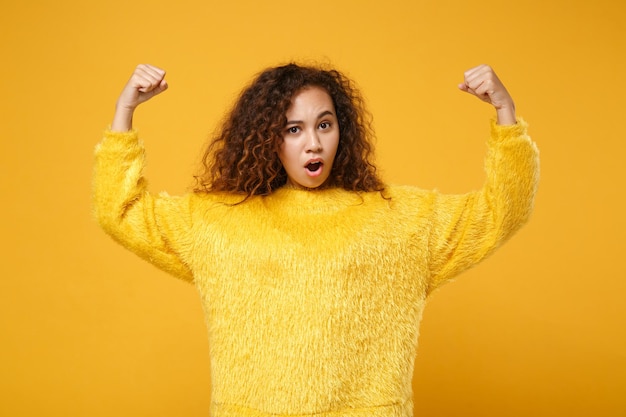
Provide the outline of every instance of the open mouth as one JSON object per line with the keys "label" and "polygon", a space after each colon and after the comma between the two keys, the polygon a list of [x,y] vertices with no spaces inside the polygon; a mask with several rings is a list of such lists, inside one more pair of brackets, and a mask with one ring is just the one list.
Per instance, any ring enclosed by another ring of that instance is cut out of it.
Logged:
{"label": "open mouth", "polygon": [[319,162],[312,162],[306,165],[305,168],[311,172],[315,172],[319,170],[322,166],[322,162],[318,161]]}

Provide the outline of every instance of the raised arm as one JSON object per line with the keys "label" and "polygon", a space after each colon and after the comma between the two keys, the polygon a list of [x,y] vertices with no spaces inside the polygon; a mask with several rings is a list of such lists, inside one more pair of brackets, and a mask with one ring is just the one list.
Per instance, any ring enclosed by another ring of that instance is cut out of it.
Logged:
{"label": "raised arm", "polygon": [[432,206],[431,231],[429,242],[430,264],[432,277],[430,287],[431,291],[449,279],[483,259],[518,230],[528,219],[532,211],[539,176],[538,151],[528,135],[526,122],[516,118],[513,100],[502,83],[489,66],[481,65],[466,72],[464,81],[459,88],[494,106],[498,121],[492,124],[490,137],[487,142],[488,152],[485,161],[486,181],[481,190],[463,195],[451,195],[435,194]]}
{"label": "raised arm", "polygon": [[185,260],[185,248],[189,248],[190,212],[189,201],[187,197],[154,196],[148,192],[146,181],[142,175],[145,163],[144,148],[132,126],[133,113],[137,106],[167,89],[163,70],[147,65],[139,65],[124,88],[117,102],[116,111],[111,128],[105,132],[104,137],[97,147],[94,175],[94,209],[97,221],[108,234],[125,247],[161,269],[187,281],[192,281],[192,274]]}

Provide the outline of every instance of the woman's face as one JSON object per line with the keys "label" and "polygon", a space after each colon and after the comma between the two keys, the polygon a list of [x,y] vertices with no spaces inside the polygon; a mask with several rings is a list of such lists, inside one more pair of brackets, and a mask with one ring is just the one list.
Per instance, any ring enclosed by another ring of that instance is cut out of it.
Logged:
{"label": "woman's face", "polygon": [[322,88],[313,86],[304,88],[294,95],[286,114],[287,122],[279,152],[279,158],[288,176],[287,185],[297,188],[317,188],[324,184],[330,175],[339,141],[339,127],[333,103],[329,94]]}

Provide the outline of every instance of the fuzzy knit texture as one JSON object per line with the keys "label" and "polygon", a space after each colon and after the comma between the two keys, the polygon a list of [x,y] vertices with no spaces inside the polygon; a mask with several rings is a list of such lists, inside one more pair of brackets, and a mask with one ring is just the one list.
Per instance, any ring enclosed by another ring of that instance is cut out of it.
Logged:
{"label": "fuzzy knit texture", "polygon": [[526,222],[532,210],[538,178],[538,151],[528,136],[526,123],[521,118],[515,126],[499,126],[492,122],[485,167],[487,176],[483,189],[463,195],[446,195],[413,187],[389,186],[383,199],[379,192],[355,194],[341,189],[305,190],[282,188],[265,197],[253,197],[241,204],[240,195],[192,193],[179,197],[149,194],[143,175],[144,149],[135,131],[120,133],[107,131],[97,148],[94,187],[95,213],[100,224],[115,240],[156,266],[198,287],[208,326],[212,381],[212,417],[259,416],[411,416],[413,411],[412,379],[421,317],[428,293],[487,256]]}

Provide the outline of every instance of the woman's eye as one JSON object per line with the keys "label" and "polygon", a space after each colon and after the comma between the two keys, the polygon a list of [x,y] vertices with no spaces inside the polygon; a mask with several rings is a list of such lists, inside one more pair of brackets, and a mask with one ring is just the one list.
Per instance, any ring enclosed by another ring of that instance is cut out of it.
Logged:
{"label": "woman's eye", "polygon": [[330,123],[328,122],[324,122],[320,123],[319,127],[322,129],[328,129],[330,127]]}
{"label": "woman's eye", "polygon": [[287,128],[287,132],[291,134],[295,134],[298,133],[300,127],[294,126]]}

